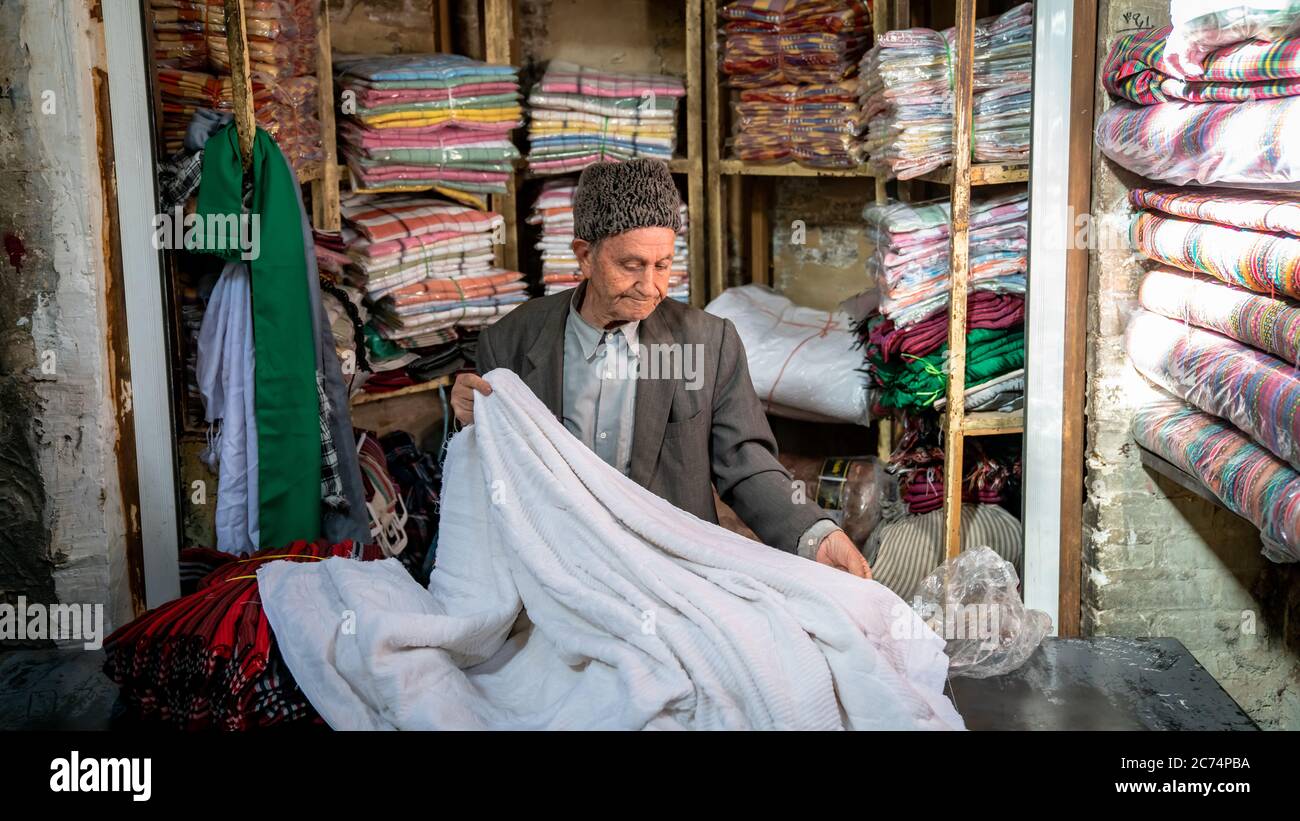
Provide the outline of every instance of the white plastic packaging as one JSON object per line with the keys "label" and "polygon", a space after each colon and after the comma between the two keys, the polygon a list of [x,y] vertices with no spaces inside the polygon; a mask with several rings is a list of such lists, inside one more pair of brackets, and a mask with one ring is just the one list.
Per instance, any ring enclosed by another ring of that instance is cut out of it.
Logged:
{"label": "white plastic packaging", "polygon": [[1190,79],[1201,76],[1203,59],[1211,52],[1238,42],[1255,39],[1273,41],[1300,33],[1300,0],[1170,0],[1170,11],[1172,28],[1164,50],[1164,59]]}
{"label": "white plastic packaging", "polygon": [[797,305],[767,286],[747,285],[728,289],[705,307],[707,312],[732,321],[744,345],[751,379],[758,395],[770,413],[797,419],[865,424],[870,421],[870,393],[861,370],[863,362],[850,316],[842,311],[828,312]]}

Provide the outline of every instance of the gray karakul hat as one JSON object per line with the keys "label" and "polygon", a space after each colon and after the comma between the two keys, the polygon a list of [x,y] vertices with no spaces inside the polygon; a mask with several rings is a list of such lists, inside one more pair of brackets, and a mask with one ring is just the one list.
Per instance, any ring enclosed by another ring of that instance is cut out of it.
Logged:
{"label": "gray karakul hat", "polygon": [[639,228],[650,227],[665,227],[677,231],[681,229],[680,196],[667,165],[659,160],[642,158],[623,162],[600,162],[587,167],[581,174],[573,200],[574,237],[591,242]]}

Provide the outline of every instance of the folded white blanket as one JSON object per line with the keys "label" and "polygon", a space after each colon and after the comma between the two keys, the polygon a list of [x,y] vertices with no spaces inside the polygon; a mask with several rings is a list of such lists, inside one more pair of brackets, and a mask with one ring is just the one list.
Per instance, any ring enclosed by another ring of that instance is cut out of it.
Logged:
{"label": "folded white blanket", "polygon": [[452,440],[445,466],[438,563],[426,592],[394,560],[371,563],[333,558],[319,563],[272,562],[258,571],[261,598],[285,661],[309,700],[331,727],[352,729],[880,728],[961,729],[964,723],[942,691],[948,664],[943,642],[918,619],[904,602],[881,585],[766,547],[684,513],[609,467],[567,432],[511,371],[497,370],[487,375],[494,393],[476,398],[475,423]]}

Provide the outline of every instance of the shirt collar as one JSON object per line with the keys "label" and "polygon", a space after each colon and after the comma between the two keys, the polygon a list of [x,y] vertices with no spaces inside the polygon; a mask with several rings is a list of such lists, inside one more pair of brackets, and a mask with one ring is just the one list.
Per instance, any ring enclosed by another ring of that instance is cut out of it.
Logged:
{"label": "shirt collar", "polygon": [[[590,324],[579,312],[578,296],[580,291],[585,291],[585,287],[574,288],[571,297],[568,324],[574,331],[581,345],[584,357],[589,360],[593,357],[607,332]],[[630,321],[608,331],[612,333],[622,333],[632,356],[636,357],[639,325],[639,321]]]}

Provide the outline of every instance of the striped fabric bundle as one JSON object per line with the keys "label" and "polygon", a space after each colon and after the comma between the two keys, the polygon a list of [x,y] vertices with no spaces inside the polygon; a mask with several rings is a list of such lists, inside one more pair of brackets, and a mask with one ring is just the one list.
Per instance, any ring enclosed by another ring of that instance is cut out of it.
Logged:
{"label": "striped fabric bundle", "polygon": [[1140,409],[1134,415],[1132,427],[1134,437],[1138,443],[1198,479],[1230,509],[1259,528],[1265,557],[1279,563],[1300,562],[1300,474],[1234,427],[1179,400],[1169,399],[1155,402]]}
{"label": "striped fabric bundle", "polygon": [[734,109],[733,134],[727,143],[735,157],[748,162],[779,163],[794,160],[806,166],[847,168],[859,166],[865,157],[861,141],[857,136],[859,113],[855,81],[847,80],[832,84],[778,85],[743,90]]}
{"label": "striped fabric bundle", "polygon": [[625,74],[593,70],[562,61],[551,61],[541,81],[529,95],[530,120],[529,129],[530,150],[527,162],[535,174],[557,174],[577,171],[599,161],[648,157],[670,161],[677,141],[676,103],[686,92],[680,78],[650,74]]}
{"label": "striped fabric bundle", "polygon": [[858,59],[871,42],[872,33],[870,8],[860,0],[736,0],[719,9],[725,35],[722,68],[733,88],[755,88],[783,84],[834,84],[851,75]]}
{"label": "striped fabric bundle", "polygon": [[1274,42],[1251,40],[1230,45],[1208,54],[1194,79],[1186,77],[1179,68],[1163,58],[1171,26],[1157,29],[1142,30],[1122,35],[1111,48],[1101,71],[1102,84],[1111,95],[1145,105],[1174,101],[1201,102],[1234,102],[1292,96],[1300,92],[1300,39],[1287,39]]}
{"label": "striped fabric bundle", "polygon": [[1300,131],[1300,97],[1293,96],[1236,103],[1193,103],[1171,102],[1145,106],[1121,100],[1102,113],[1096,125],[1096,142],[1104,154],[1119,165],[1145,177],[1179,185],[1232,185],[1244,187],[1300,188],[1300,143],[1293,136]]}
{"label": "striped fabric bundle", "polygon": [[860,165],[866,155],[861,146],[856,82],[851,77],[872,35],[869,5],[859,0],[735,0],[719,10],[725,36],[722,70],[733,88],[743,89],[733,110],[732,135],[728,142],[732,155],[746,162],[781,163],[792,161],[811,167],[851,168]]}
{"label": "striped fabric bundle", "polygon": [[[880,312],[900,328],[918,323],[949,303],[949,203],[946,199],[917,204],[894,201],[866,206],[862,215],[875,247],[866,267],[880,294]],[[970,289],[1024,294],[1027,265],[1027,192],[1021,190],[987,198],[970,204]]]}
{"label": "striped fabric bundle", "polygon": [[1135,216],[1130,228],[1130,239],[1135,248],[1151,259],[1180,269],[1210,274],[1221,280],[1271,295],[1279,293],[1300,299],[1300,237],[1277,233],[1271,233],[1167,216],[1143,210]]}
{"label": "striped fabric bundle", "polygon": [[[859,95],[866,134],[864,144],[871,165],[881,173],[909,180],[952,162],[953,51],[955,28],[938,32],[924,27],[882,33],[860,62]],[[1025,3],[999,16],[977,20],[975,38],[972,155],[976,161],[1017,161],[1028,157],[1033,22],[1032,5]]]}
{"label": "striped fabric bundle", "polygon": [[[542,254],[542,285],[547,295],[575,287],[583,279],[573,247],[574,233],[572,202],[576,187],[576,178],[567,177],[546,180],[526,220],[529,224],[542,226],[541,235],[535,246]],[[668,293],[668,297],[689,303],[689,277],[688,212],[684,203],[680,209],[682,226],[677,235]]]}
{"label": "striped fabric bundle", "polygon": [[1146,274],[1139,291],[1139,300],[1143,307],[1152,312],[1214,331],[1271,354],[1290,364],[1300,366],[1300,303],[1287,299],[1270,297],[1232,286],[1210,277],[1203,277],[1166,267],[1160,267]]}
{"label": "striped fabric bundle", "polygon": [[1138,208],[1149,208],[1180,217],[1259,231],[1288,233],[1300,237],[1300,202],[1293,198],[1226,191],[1209,191],[1185,188],[1140,188],[1130,190],[1130,202]]}
{"label": "striped fabric bundle", "polygon": [[[300,172],[323,158],[316,72],[316,16],[320,0],[245,0],[245,24],[252,64],[250,79],[256,123],[274,138],[293,169]],[[230,112],[233,108],[233,94],[228,60],[225,56],[224,5],[220,0],[150,0],[150,16],[155,35],[156,80],[162,111],[162,147],[168,155],[181,151],[185,132],[197,108]]]}
{"label": "striped fabric bundle", "polygon": [[505,222],[500,215],[442,201],[416,197],[378,199],[354,196],[342,204],[349,263],[343,274],[348,283],[366,291],[371,325],[381,337],[408,349],[445,341],[444,332],[458,325],[485,325],[527,298],[523,273],[494,268],[494,248]]}
{"label": "striped fabric bundle", "polygon": [[1126,335],[1126,348],[1134,366],[1154,383],[1205,411],[1228,420],[1293,467],[1300,467],[1300,372],[1294,366],[1229,338],[1141,310],[1130,319]]}
{"label": "striped fabric bundle", "polygon": [[1257,40],[1269,42],[1300,35],[1300,0],[1170,0],[1169,9],[1173,27],[1166,49],[1167,60],[1190,76],[1196,76],[1205,57],[1218,49],[1238,42]]}
{"label": "striped fabric bundle", "polygon": [[505,192],[519,154],[509,135],[523,121],[518,78],[515,67],[485,63],[455,54],[405,54],[336,57],[337,83],[344,97],[346,119],[340,125],[343,153],[353,179],[353,190],[364,192],[434,191],[479,206],[484,194]]}

